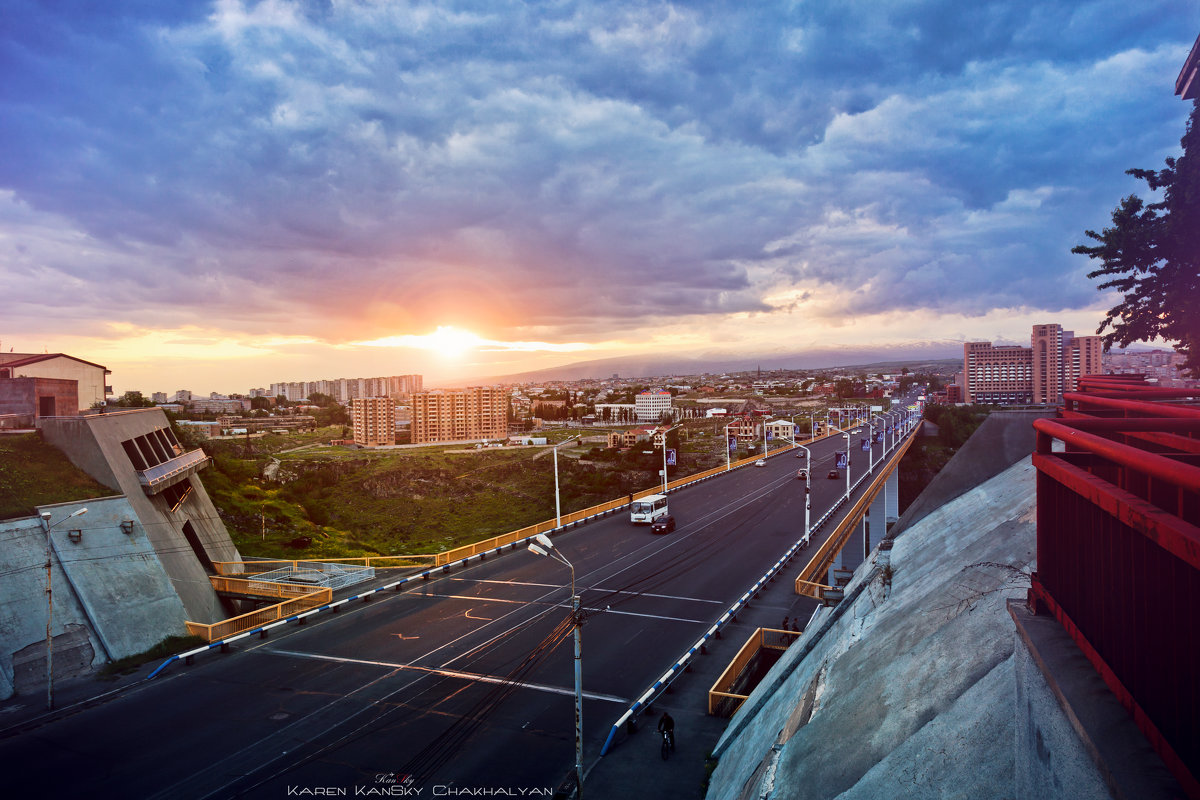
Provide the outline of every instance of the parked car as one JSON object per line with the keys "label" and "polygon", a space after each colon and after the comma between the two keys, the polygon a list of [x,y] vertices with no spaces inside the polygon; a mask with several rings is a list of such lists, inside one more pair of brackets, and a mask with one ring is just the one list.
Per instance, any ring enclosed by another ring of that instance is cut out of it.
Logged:
{"label": "parked car", "polygon": [[766,463],[765,459],[760,459],[755,462],[755,466],[758,467],[765,467]]}
{"label": "parked car", "polygon": [[669,533],[675,530],[676,524],[674,517],[669,514],[659,518],[652,523],[650,529],[653,534],[662,534]]}
{"label": "parked car", "polygon": [[796,475],[797,479],[803,480],[807,479],[807,474],[806,470],[800,469]]}
{"label": "parked car", "polygon": [[838,479],[840,476],[839,470],[833,469],[828,472],[827,478],[832,479]]}

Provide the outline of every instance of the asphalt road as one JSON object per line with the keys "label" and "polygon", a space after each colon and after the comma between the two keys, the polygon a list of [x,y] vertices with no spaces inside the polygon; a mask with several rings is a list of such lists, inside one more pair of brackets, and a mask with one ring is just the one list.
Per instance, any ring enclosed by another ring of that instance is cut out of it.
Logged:
{"label": "asphalt road", "polygon": [[[0,742],[0,761],[35,779],[40,796],[196,798],[316,796],[459,796],[506,789],[514,796],[549,796],[574,765],[573,674],[567,567],[519,550],[333,614],[317,615],[306,625],[275,629],[269,639],[243,639],[231,654],[202,655],[193,666],[173,665],[161,676],[101,705]],[[670,507],[679,525],[674,533],[656,537],[620,513],[555,536],[556,547],[572,562],[587,617],[583,628],[584,764],[595,761],[612,724],[628,706],[803,534],[804,489],[792,451],[770,457],[765,468],[744,468],[671,494]],[[813,522],[845,492],[845,481],[824,478],[845,440],[838,436],[813,445]],[[866,471],[867,454],[858,450],[854,439],[852,479]]]}

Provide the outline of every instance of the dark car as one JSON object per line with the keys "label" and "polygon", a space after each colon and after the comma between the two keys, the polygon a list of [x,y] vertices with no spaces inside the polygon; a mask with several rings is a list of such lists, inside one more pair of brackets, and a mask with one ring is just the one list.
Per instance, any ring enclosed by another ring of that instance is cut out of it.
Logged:
{"label": "dark car", "polygon": [[840,477],[840,473],[837,469],[829,470],[827,477],[830,479],[836,479]]}
{"label": "dark car", "polygon": [[653,534],[662,534],[669,533],[675,530],[676,524],[673,515],[666,515],[654,521],[651,525],[650,529]]}

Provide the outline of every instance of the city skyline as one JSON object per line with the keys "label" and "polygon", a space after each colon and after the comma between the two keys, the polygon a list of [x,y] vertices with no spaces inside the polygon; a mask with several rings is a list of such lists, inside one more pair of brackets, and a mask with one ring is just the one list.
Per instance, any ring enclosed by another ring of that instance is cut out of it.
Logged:
{"label": "city skyline", "polygon": [[1137,184],[1124,170],[1157,167],[1177,152],[1189,106],[1171,92],[1200,20],[1186,2],[993,4],[765,4],[731,9],[652,5],[627,10],[586,3],[446,7],[222,1],[203,4],[108,4],[94,13],[28,5],[10,11],[0,42],[8,79],[0,97],[0,146],[9,154],[0,169],[0,345],[23,353],[67,352],[110,367],[116,393],[198,387],[227,392],[305,376],[421,373],[432,388],[579,362],[672,353],[683,359],[759,359],[791,353],[876,351],[891,346],[953,353],[969,341],[1021,342],[1031,326],[1053,320],[1086,336],[1114,301],[1094,289],[1087,258],[1069,253]]}

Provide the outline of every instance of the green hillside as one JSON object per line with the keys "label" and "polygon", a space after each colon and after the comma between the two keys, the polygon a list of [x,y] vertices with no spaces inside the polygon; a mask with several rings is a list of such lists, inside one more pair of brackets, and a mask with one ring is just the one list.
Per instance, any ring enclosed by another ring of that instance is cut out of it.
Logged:
{"label": "green hillside", "polygon": [[35,515],[37,506],[111,496],[118,493],[99,483],[73,465],[61,451],[45,443],[39,433],[0,434],[0,520]]}

